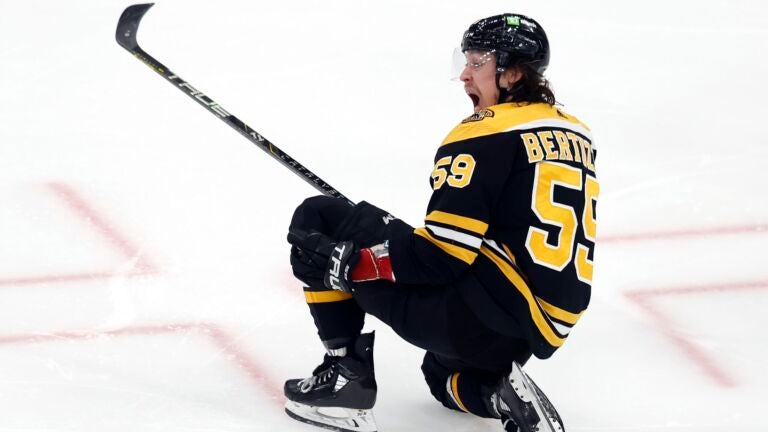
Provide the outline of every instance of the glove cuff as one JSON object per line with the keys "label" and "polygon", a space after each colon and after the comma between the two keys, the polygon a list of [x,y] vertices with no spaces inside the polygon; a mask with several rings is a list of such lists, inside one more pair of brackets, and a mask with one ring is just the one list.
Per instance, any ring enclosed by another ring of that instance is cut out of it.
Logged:
{"label": "glove cuff", "polygon": [[350,276],[353,282],[371,281],[372,280],[383,279],[395,282],[395,277],[392,268],[389,252],[388,241],[368,248],[360,250],[360,256],[359,260],[352,270]]}

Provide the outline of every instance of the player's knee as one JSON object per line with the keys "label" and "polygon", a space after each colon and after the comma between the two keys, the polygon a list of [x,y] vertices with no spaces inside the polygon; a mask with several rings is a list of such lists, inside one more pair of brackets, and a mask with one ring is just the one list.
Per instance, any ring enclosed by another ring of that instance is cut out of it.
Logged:
{"label": "player's knee", "polygon": [[445,406],[450,409],[473,414],[482,417],[490,418],[494,416],[487,405],[490,393],[498,377],[490,378],[492,374],[486,374],[481,371],[466,371],[460,373],[442,364],[436,355],[427,351],[422,364],[422,372],[433,396]]}
{"label": "player's knee", "polygon": [[306,198],[295,210],[290,225],[290,229],[300,229],[306,231],[314,230],[329,235],[333,233],[344,218],[350,213],[352,208],[343,200],[336,198],[323,195]]}
{"label": "player's knee", "polygon": [[440,364],[433,353],[427,352],[424,357],[421,368],[426,382],[433,397],[447,407],[452,409],[456,409],[449,399],[446,390],[446,383],[448,379],[452,374],[452,371]]}
{"label": "player's knee", "polygon": [[323,195],[320,195],[307,198],[297,207],[294,213],[294,220],[297,216],[304,217],[310,215],[319,217],[321,214],[323,209],[331,205],[337,199]]}
{"label": "player's knee", "polygon": [[307,198],[300,204],[299,208],[308,208],[319,209],[324,207],[337,200],[336,198],[331,197],[324,195],[318,195],[311,197]]}
{"label": "player's knee", "polygon": [[290,225],[290,229],[298,229],[306,231],[313,230],[323,232],[327,231],[324,219],[320,211],[327,205],[327,200],[334,200],[334,198],[320,195],[308,198],[303,201],[295,210],[292,217]]}

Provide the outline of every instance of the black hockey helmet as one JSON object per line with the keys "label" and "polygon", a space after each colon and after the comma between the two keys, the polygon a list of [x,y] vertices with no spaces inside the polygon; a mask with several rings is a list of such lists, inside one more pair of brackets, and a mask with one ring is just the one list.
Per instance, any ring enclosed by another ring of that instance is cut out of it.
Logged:
{"label": "black hockey helmet", "polygon": [[543,29],[535,20],[520,14],[506,13],[481,19],[471,25],[465,32],[462,39],[461,50],[465,51],[474,49],[485,50],[495,50],[497,57],[497,65],[500,69],[519,64],[528,64],[541,75],[545,71],[549,63],[550,53],[548,39]]}

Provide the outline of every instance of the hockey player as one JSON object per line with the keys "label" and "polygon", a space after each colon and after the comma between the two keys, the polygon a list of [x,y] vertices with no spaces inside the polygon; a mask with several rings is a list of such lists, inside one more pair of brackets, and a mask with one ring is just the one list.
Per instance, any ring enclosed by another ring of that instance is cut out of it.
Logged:
{"label": "hockey player", "polygon": [[595,153],[589,129],[576,118],[555,107],[555,98],[543,74],[549,62],[549,44],[544,30],[535,20],[519,14],[503,14],[476,21],[463,35],[460,52],[463,65],[460,77],[475,112],[452,130],[438,148],[430,181],[433,190],[423,226],[415,229],[365,201],[351,207],[340,200],[321,196],[307,199],[296,210],[288,232],[293,273],[306,284],[304,295],[328,354],[310,377],[285,382],[286,413],[299,420],[341,431],[376,431],[371,411],[377,397],[373,360],[373,334],[360,334],[365,313],[376,316],[407,341],[426,350],[421,370],[434,397],[448,408],[502,421],[504,431],[563,431],[562,421],[550,401],[521,369],[532,354],[544,360],[561,346],[589,303],[596,233],[595,206],[599,191],[594,165]]}

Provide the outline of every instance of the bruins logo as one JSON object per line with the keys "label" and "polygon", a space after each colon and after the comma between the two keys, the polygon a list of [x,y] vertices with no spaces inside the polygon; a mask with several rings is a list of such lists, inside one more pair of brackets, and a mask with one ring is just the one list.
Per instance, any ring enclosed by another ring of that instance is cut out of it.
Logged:
{"label": "bruins logo", "polygon": [[495,113],[489,109],[485,109],[471,115],[463,120],[462,119],[462,123],[474,122],[481,121],[487,117],[494,117]]}

